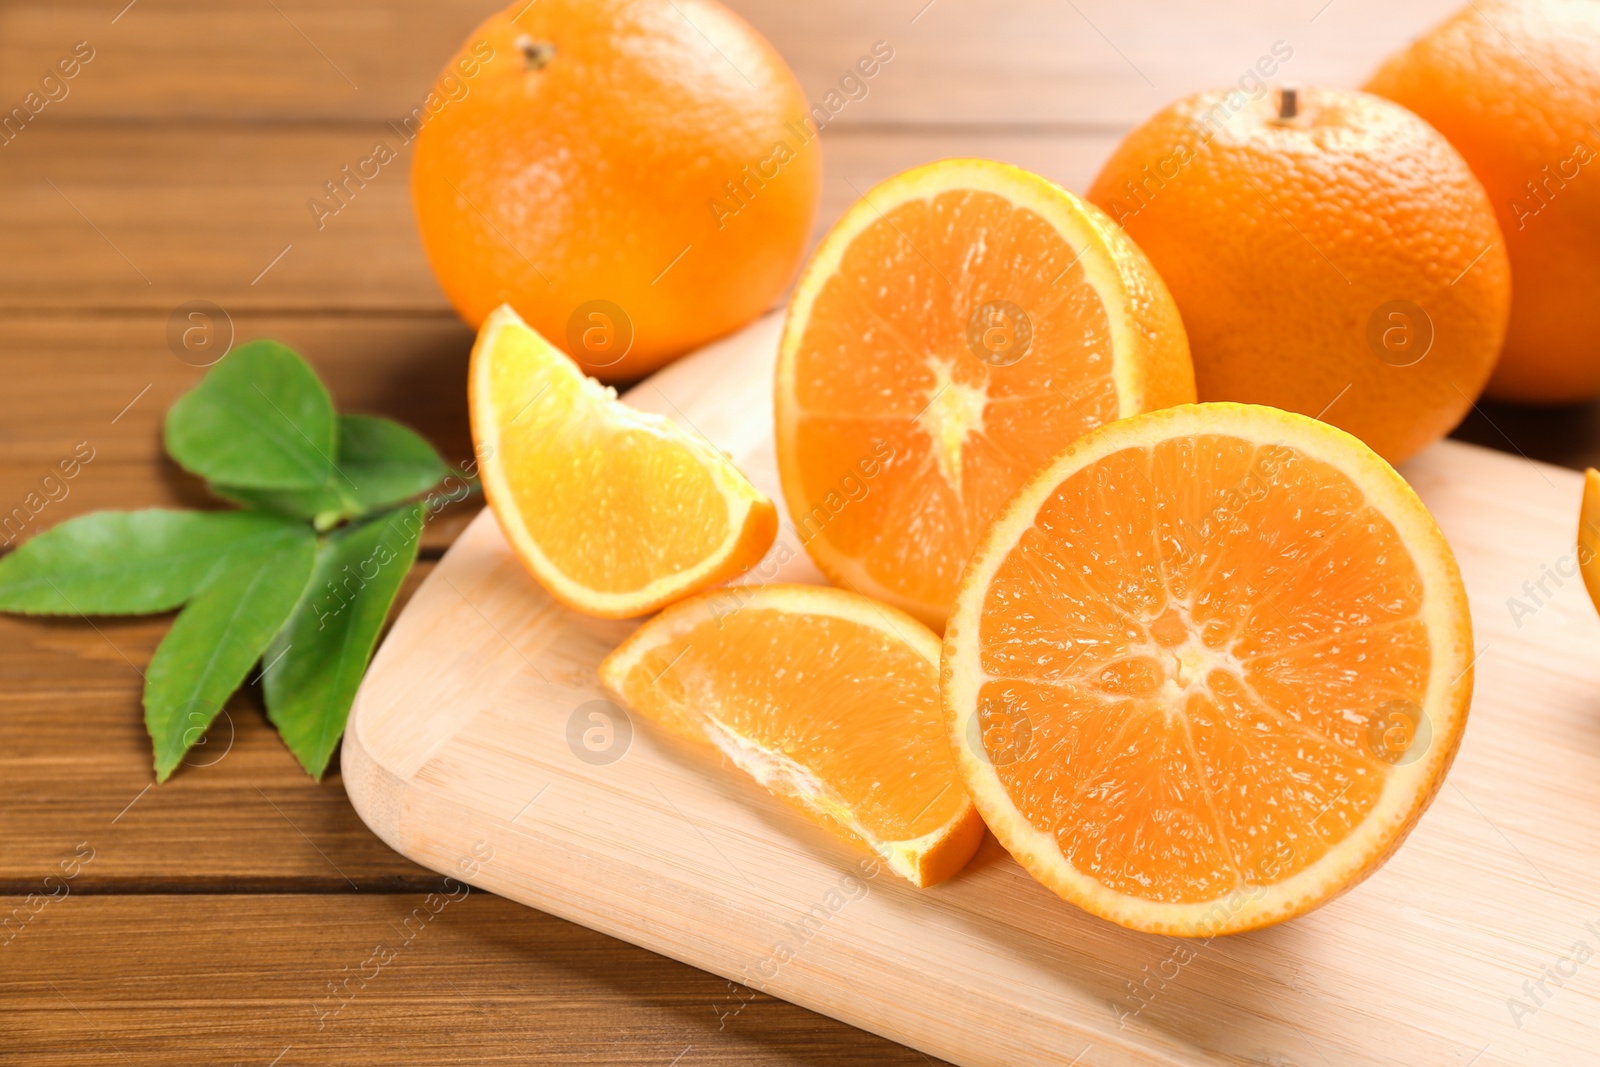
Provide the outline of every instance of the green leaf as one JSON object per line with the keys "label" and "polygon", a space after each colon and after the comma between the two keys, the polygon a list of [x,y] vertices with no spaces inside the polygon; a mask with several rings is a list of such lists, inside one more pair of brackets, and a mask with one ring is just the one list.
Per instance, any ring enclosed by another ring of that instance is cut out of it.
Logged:
{"label": "green leaf", "polygon": [[330,396],[308,364],[292,350],[274,341],[260,340],[241,346],[216,365],[196,387],[179,398],[166,415],[165,444],[172,457],[187,470],[214,483],[250,488],[314,490],[327,483],[337,446],[336,418]]}
{"label": "green leaf", "polygon": [[172,610],[193,596],[227,555],[262,539],[276,538],[283,522],[276,517],[242,512],[201,512],[150,509],[130,512],[99,512],[74,518],[34,537],[0,561],[0,611],[48,614],[145,614]]}
{"label": "green leaf", "polygon": [[307,588],[316,552],[316,537],[308,526],[288,519],[262,515],[275,529],[234,546],[182,611],[152,657],[146,677],[144,704],[147,729],[153,741],[158,780],[166,780],[186,752],[201,736],[283,624]]}
{"label": "green leaf", "polygon": [[343,491],[347,491],[368,510],[404,501],[429,489],[451,473],[451,469],[428,441],[404,425],[385,418],[357,415],[343,415],[340,420],[341,441],[337,477]]}
{"label": "green leaf", "polygon": [[319,548],[311,580],[289,620],[265,652],[264,690],[269,718],[307,772],[320,780],[345,726],[352,702],[400,584],[414,561],[427,508],[419,502],[327,536]]}
{"label": "green leaf", "polygon": [[220,497],[249,506],[315,521],[323,530],[346,518],[358,517],[379,508],[404,501],[431,488],[451,473],[451,469],[425,439],[401,424],[388,419],[359,415],[341,415],[339,419],[337,463],[326,484],[313,491],[264,490],[214,484],[211,489]]}
{"label": "green leaf", "polygon": [[249,508],[312,522],[319,532],[332,528],[353,513],[353,503],[326,486],[315,490],[268,490],[226,486],[210,485],[211,492],[220,498]]}

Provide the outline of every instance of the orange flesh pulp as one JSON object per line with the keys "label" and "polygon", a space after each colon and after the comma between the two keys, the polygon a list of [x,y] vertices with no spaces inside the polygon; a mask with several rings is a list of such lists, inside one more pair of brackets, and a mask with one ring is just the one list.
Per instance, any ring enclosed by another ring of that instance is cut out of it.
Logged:
{"label": "orange flesh pulp", "polygon": [[594,418],[596,404],[606,399],[599,386],[574,373],[541,374],[528,368],[541,362],[540,341],[527,329],[501,329],[491,363],[493,420],[498,429],[497,458],[513,489],[514,505],[534,542],[557,569],[601,593],[639,590],[659,577],[688,570],[715,552],[728,536],[728,515],[723,496],[699,456],[649,426],[622,428]]}
{"label": "orange flesh pulp", "polygon": [[1031,527],[1001,561],[984,600],[977,634],[984,677],[977,703],[983,743],[1009,796],[1033,827],[1053,834],[1072,866],[1112,890],[1164,903],[1207,902],[1240,886],[1277,884],[1316,861],[1350,833],[1376,805],[1392,765],[1404,756],[1427,690],[1432,660],[1419,571],[1392,524],[1367,503],[1361,490],[1341,471],[1284,445],[1261,445],[1225,435],[1201,435],[1118,451],[1072,475],[1047,498]]}
{"label": "orange flesh pulp", "polygon": [[[1077,252],[1046,219],[991,192],[958,190],[898,205],[861,232],[844,251],[838,270],[822,284],[795,356],[795,447],[803,493],[813,510],[794,516],[802,538],[823,537],[881,587],[942,611],[954,597],[962,566],[989,520],[1029,474],[1079,435],[1119,416],[1105,305],[1076,262]],[[1022,309],[1032,329],[1026,353],[1010,364],[1022,341],[1007,319],[979,310],[1000,300]]]}
{"label": "orange flesh pulp", "polygon": [[712,743],[777,793],[815,802],[846,837],[882,842],[912,841],[947,825],[969,807],[967,795],[957,779],[938,702],[937,664],[882,629],[846,619],[750,606],[707,620],[646,651],[616,687],[631,707],[683,737]]}

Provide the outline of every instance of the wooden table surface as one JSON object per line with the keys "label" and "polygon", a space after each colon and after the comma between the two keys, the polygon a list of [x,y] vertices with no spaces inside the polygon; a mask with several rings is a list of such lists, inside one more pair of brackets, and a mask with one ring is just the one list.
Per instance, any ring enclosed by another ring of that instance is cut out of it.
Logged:
{"label": "wooden table surface", "polygon": [[[658,1065],[924,1063],[922,1054],[584,929],[476,891],[454,903],[373,977],[365,961],[440,879],[391,852],[355,818],[336,772],[312,783],[265,724],[258,693],[242,693],[172,781],[155,788],[140,710],[141,672],[166,620],[29,621],[0,616],[0,917],[0,1031],[0,1064],[307,1064],[567,1062]],[[417,427],[454,460],[470,454],[463,382],[471,334],[452,314],[425,266],[409,211],[406,152],[395,127],[494,0],[8,0],[0,5],[0,112],[20,103],[48,68],[86,42],[93,55],[58,98],[0,149],[0,513],[24,502],[60,458],[87,448],[94,458],[23,530],[23,536],[94,508],[208,504],[201,487],[161,455],[158,430],[164,409],[203,374],[168,337],[177,308],[207,300],[219,332],[280,338],[303,352],[326,378],[340,407],[392,415]],[[1278,41],[1294,50],[1282,74],[1302,84],[1357,85],[1379,58],[1455,6],[1454,0],[1254,0],[1223,5],[1151,0],[736,0],[737,7],[789,58],[814,102],[881,39],[894,57],[823,133],[826,173],[819,228],[870,184],[912,164],[954,154],[995,156],[1031,167],[1081,192],[1121,134],[1162,103],[1198,87],[1232,84]],[[1600,405],[1541,412],[1483,403],[1457,436],[1570,466],[1600,464]],[[400,155],[320,229],[306,202],[381,140]],[[465,505],[430,525],[412,588],[473,512]],[[329,986],[358,970],[370,979],[337,1018],[323,1018]],[[46,877],[76,854],[82,870],[68,885]]]}

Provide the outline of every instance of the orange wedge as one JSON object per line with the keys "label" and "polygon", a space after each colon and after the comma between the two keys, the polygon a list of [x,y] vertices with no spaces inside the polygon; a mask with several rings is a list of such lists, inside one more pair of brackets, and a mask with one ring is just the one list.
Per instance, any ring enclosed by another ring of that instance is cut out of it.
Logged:
{"label": "orange wedge", "polygon": [[512,549],[551,595],[573,609],[605,618],[632,617],[742,573],[758,562],[777,536],[776,509],[719,451],[661,416],[639,412],[618,402],[614,391],[584,376],[573,362],[503,305],[485,319],[473,350],[469,375],[469,407],[484,493]]}
{"label": "orange wedge", "polygon": [[790,303],[776,371],[776,439],[783,491],[801,541],[832,582],[898,606],[938,629],[949,610],[963,563],[994,513],[1035,469],[1078,436],[1113,419],[1196,399],[1187,341],[1173,299],[1142,253],[1101,211],[1039,175],[986,160],[948,160],[910,170],[875,187],[837,223],[809,262]]}
{"label": "orange wedge", "polygon": [[943,643],[943,700],[963,779],[995,837],[1045,886],[1094,914],[1134,929],[1183,937],[1238,932],[1289,919],[1324,903],[1375,870],[1402,841],[1440,786],[1465,726],[1472,684],[1472,639],[1466,598],[1452,553],[1425,507],[1395,471],[1356,438],[1312,419],[1265,407],[1205,403],[1126,419],[1090,434],[1049,463],[1004,507],[967,567]]}
{"label": "orange wedge", "polygon": [[891,870],[920,887],[932,885],[962,869],[981,841],[984,827],[957,776],[938,703],[939,641],[934,634],[911,617],[854,594],[828,588],[779,584],[706,594],[673,606],[643,625],[599,665],[600,680],[627,707],[682,737],[717,747],[732,763],[835,833],[876,853]]}
{"label": "orange wedge", "polygon": [[1585,480],[1585,487],[1581,507],[1578,540],[1580,568],[1587,591],[1596,608],[1600,611],[1600,470],[1587,469]]}

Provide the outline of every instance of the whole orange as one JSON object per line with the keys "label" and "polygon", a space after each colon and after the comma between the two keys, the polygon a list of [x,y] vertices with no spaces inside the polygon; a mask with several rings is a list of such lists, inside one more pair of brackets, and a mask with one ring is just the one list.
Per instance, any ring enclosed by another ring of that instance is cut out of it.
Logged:
{"label": "whole orange", "polygon": [[572,355],[586,372],[609,381],[634,378],[747,322],[770,307],[794,273],[810,234],[820,186],[820,148],[798,83],[779,55],[754,29],[714,0],[520,0],[482,24],[450,63],[422,109],[412,169],[412,194],[423,246],[442,288],[466,322],[476,327],[499,304],[509,302],[531,326]]}
{"label": "whole orange", "polygon": [[1487,389],[1491,396],[1521,401],[1569,403],[1600,396],[1600,119],[1600,5],[1590,0],[1531,0],[1519,4],[1481,1],[1465,8],[1387,61],[1370,82],[1367,90],[1401,103],[1429,121],[1459,150],[1488,191],[1506,239],[1514,284],[1511,317],[1504,353]]}
{"label": "whole orange", "polygon": [[1391,462],[1399,462],[1450,431],[1480,394],[1502,344],[1510,300],[1509,272],[1503,240],[1485,192],[1458,153],[1424,122],[1396,104],[1354,91],[1308,90],[1255,96],[1236,90],[1199,93],[1170,105],[1124,139],[1098,175],[1089,198],[1122,224],[1151,260],[1175,298],[1188,333],[1200,400],[1266,404],[1323,419],[1356,435]]}

